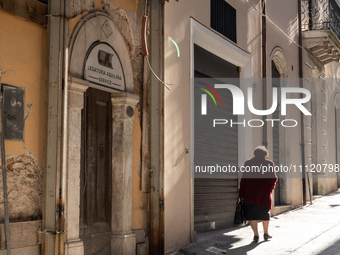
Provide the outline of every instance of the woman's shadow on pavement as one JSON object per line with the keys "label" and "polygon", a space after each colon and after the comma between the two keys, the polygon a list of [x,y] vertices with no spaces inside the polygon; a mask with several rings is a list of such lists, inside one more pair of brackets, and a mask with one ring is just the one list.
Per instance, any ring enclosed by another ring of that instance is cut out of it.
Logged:
{"label": "woman's shadow on pavement", "polygon": [[192,255],[225,254],[246,254],[250,251],[254,249],[265,241],[262,241],[257,243],[251,242],[245,245],[239,246],[234,248],[233,244],[238,243],[241,239],[232,235],[224,235],[218,236],[212,238],[208,241],[201,242],[197,242],[190,245],[183,249],[178,250],[183,254]]}
{"label": "woman's shadow on pavement", "polygon": [[266,241],[262,241],[257,243],[252,242],[246,245],[237,247],[238,248],[230,249],[226,252],[229,254],[248,254],[246,253],[254,249],[261,244],[265,242]]}

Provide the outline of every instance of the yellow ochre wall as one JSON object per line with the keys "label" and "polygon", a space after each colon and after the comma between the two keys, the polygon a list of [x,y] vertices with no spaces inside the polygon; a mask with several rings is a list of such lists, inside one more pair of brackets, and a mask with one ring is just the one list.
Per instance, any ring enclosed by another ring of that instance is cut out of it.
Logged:
{"label": "yellow ochre wall", "polygon": [[[47,63],[46,51],[47,45],[47,32],[46,28],[16,16],[0,10],[0,22],[1,26],[0,35],[0,63],[1,69],[4,74],[2,74],[1,82],[5,84],[12,85],[25,88],[25,108],[29,113],[25,123],[25,132],[24,130],[25,145],[21,142],[6,141],[5,146],[6,155],[17,154],[22,154],[26,151],[30,151],[38,158],[41,165],[45,164],[44,154],[45,146],[46,96],[46,77],[47,73],[46,69]],[[27,104],[32,104],[31,108],[27,107]]]}
{"label": "yellow ochre wall", "polygon": [[146,223],[145,214],[145,209],[147,209],[146,199],[147,193],[143,193],[140,188],[141,187],[140,182],[141,184],[140,171],[141,167],[140,162],[141,153],[140,155],[141,141],[141,130],[138,115],[137,116],[138,110],[136,106],[135,111],[135,118],[133,124],[133,138],[132,171],[132,229],[138,229],[145,228],[145,221]]}
{"label": "yellow ochre wall", "polygon": [[111,2],[112,2],[117,6],[115,7],[120,7],[126,9],[124,10],[129,11],[136,12],[137,10],[138,0],[111,0]]}

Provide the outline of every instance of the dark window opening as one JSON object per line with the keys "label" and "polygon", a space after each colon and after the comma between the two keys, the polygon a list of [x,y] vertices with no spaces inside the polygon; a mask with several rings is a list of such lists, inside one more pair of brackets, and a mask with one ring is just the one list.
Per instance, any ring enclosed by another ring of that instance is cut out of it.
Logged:
{"label": "dark window opening", "polygon": [[229,39],[236,43],[236,9],[234,8],[229,4],[223,0],[211,0],[211,27]]}

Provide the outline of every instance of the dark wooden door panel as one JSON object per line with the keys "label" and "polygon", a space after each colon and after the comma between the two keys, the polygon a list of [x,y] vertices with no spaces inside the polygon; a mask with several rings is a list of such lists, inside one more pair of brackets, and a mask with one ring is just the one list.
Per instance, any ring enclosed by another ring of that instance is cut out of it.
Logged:
{"label": "dark wooden door panel", "polygon": [[80,183],[80,220],[79,224],[80,228],[80,235],[83,235],[87,233],[87,227],[86,223],[87,215],[87,203],[85,194],[86,190],[86,180],[85,176],[87,176],[85,172],[85,141],[86,126],[85,123],[86,101],[86,97],[85,95],[84,107],[81,112],[81,162]]}
{"label": "dark wooden door panel", "polygon": [[81,188],[80,193],[81,197],[80,210],[80,233],[81,237],[84,242],[85,254],[109,254],[110,248],[111,212],[112,175],[111,170],[111,162],[112,158],[111,153],[112,112],[111,97],[110,93],[105,92],[90,88],[85,92],[85,104],[82,116],[82,149],[81,164],[82,168],[81,175]]}

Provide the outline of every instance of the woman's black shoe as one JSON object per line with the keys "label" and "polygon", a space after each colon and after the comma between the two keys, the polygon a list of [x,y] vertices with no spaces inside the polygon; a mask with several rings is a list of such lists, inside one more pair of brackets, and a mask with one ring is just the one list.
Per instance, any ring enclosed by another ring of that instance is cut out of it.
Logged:
{"label": "woman's black shoe", "polygon": [[264,234],[264,240],[267,241],[273,237],[268,234]]}
{"label": "woman's black shoe", "polygon": [[260,237],[255,235],[253,241],[254,243],[258,243],[259,239],[259,238]]}

